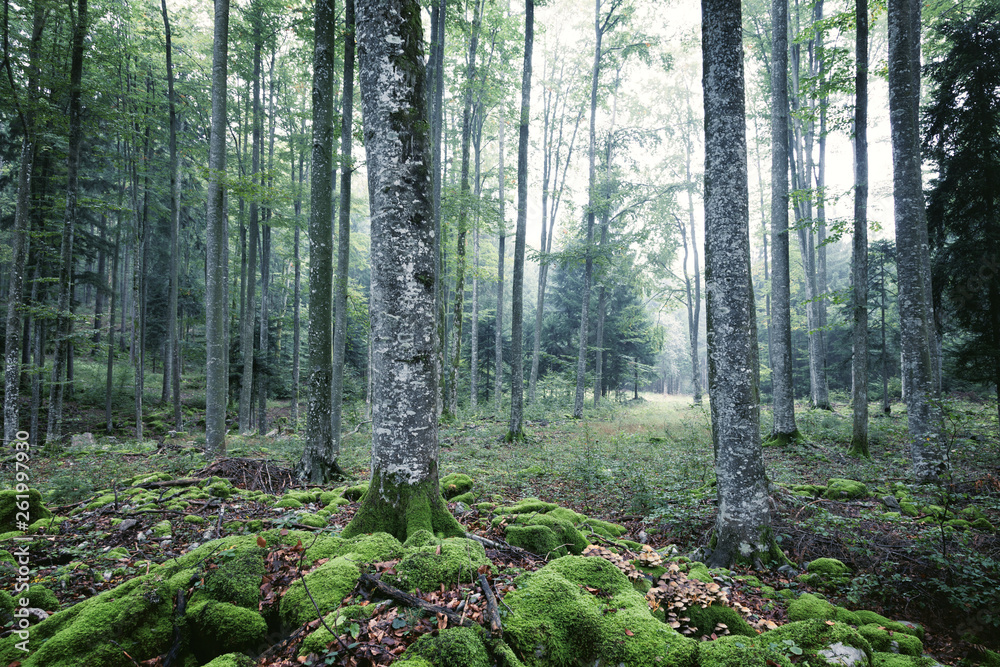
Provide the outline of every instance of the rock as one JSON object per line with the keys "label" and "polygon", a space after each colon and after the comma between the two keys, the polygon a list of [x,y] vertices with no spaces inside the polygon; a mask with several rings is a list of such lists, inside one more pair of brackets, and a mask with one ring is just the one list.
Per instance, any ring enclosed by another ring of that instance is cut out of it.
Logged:
{"label": "rock", "polygon": [[76,434],[71,435],[71,446],[75,447],[80,446],[78,447],[94,446],[96,443],[93,433]]}
{"label": "rock", "polygon": [[838,642],[825,649],[818,651],[817,655],[823,658],[829,663],[846,667],[853,667],[856,665],[868,665],[868,659],[864,651],[844,644],[840,642]]}
{"label": "rock", "polygon": [[123,532],[130,529],[139,523],[133,519],[126,519],[118,525],[116,530],[119,532]]}
{"label": "rock", "polygon": [[893,511],[900,511],[900,505],[898,501],[894,496],[890,495],[885,495],[881,500],[884,505],[888,508]]}

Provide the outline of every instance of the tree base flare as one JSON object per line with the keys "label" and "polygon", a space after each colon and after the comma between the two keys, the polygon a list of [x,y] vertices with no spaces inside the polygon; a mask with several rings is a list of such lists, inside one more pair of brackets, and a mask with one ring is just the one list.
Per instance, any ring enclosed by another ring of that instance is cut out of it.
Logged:
{"label": "tree base flare", "polygon": [[403,542],[419,530],[426,530],[440,537],[464,536],[465,530],[449,512],[441,496],[437,476],[433,475],[416,484],[407,484],[396,481],[389,475],[375,471],[369,487],[361,501],[361,507],[341,535],[345,538],[376,532],[387,532]]}
{"label": "tree base flare", "polygon": [[763,442],[763,446],[772,446],[785,447],[801,439],[801,432],[797,429],[789,433],[774,432]]}
{"label": "tree base flare", "polygon": [[748,540],[732,532],[724,537],[720,544],[718,528],[714,531],[709,544],[709,554],[703,561],[710,567],[723,567],[730,568],[738,564],[745,565],[753,569],[762,569],[767,566],[778,566],[792,563],[777,545],[771,527],[764,527],[756,539]]}

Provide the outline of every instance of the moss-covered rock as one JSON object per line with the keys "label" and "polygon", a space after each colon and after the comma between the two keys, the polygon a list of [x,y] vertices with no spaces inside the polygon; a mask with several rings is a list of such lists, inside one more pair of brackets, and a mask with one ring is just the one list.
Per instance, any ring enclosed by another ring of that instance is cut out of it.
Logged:
{"label": "moss-covered rock", "polygon": [[226,653],[257,648],[265,640],[267,633],[267,623],[257,611],[229,603],[212,600],[204,600],[190,605],[186,611],[185,620],[192,633],[192,649],[201,661],[206,661]]}
{"label": "moss-covered rock", "polygon": [[831,577],[848,575],[852,571],[845,564],[838,560],[833,558],[817,558],[809,563],[806,571]]}
{"label": "moss-covered rock", "polygon": [[695,579],[704,583],[713,583],[714,579],[706,564],[696,561],[690,564],[686,569],[686,574],[688,578]]}
{"label": "moss-covered rock", "polygon": [[30,586],[27,592],[27,598],[29,602],[28,607],[39,608],[49,612],[58,610],[59,606],[59,602],[55,594],[47,588],[41,585]]}
{"label": "moss-covered rock", "polygon": [[303,507],[303,503],[291,494],[287,494],[274,504],[274,507],[292,509],[299,509]]}
{"label": "moss-covered rock", "polygon": [[3,619],[4,615],[8,614],[12,614],[17,604],[12,596],[6,590],[0,589],[0,619]]}
{"label": "moss-covered rock", "polygon": [[873,654],[872,667],[941,667],[941,664],[932,658],[927,656],[914,656],[897,654],[889,652],[877,652]]}
{"label": "moss-covered rock", "polygon": [[172,529],[170,521],[165,519],[155,524],[152,528],[153,535],[157,537],[166,537],[171,535]]}
{"label": "moss-covered rock", "polygon": [[791,667],[792,663],[781,651],[776,644],[769,644],[761,641],[755,637],[735,636],[724,636],[714,641],[699,643],[698,662],[699,667],[773,667],[777,666],[786,667]]}
{"label": "moss-covered rock", "polygon": [[719,604],[713,604],[707,607],[702,607],[696,604],[685,610],[683,615],[690,619],[688,625],[696,630],[700,635],[709,635],[714,632],[717,624],[722,623],[728,628],[730,634],[751,637],[756,637],[758,633],[737,611],[727,606]]}
{"label": "moss-covered rock", "polygon": [[360,576],[358,568],[343,557],[338,557],[324,564],[293,583],[282,598],[279,607],[280,616],[287,625],[296,627],[317,617],[317,605],[319,614],[324,615],[338,607],[346,596],[353,590]]}
{"label": "moss-covered rock", "polygon": [[868,624],[857,627],[858,633],[867,640],[875,651],[898,653],[906,655],[919,656],[923,653],[923,646],[921,641],[915,637],[908,634],[889,631],[885,627],[873,624]]}
{"label": "moss-covered rock", "polygon": [[265,571],[263,549],[255,548],[243,551],[233,552],[234,556],[227,560],[216,569],[210,572],[205,578],[204,592],[209,598],[223,602],[227,602],[250,609],[257,609],[260,589]]}
{"label": "moss-covered rock", "polygon": [[793,621],[818,620],[830,620],[857,625],[862,623],[856,614],[841,607],[836,606],[825,600],[809,593],[805,593],[789,604],[787,612],[789,620]]}
{"label": "moss-covered rock", "polygon": [[609,522],[591,518],[584,518],[580,523],[579,528],[592,531],[597,534],[610,539],[615,539],[627,533],[628,529],[623,526]]}
{"label": "moss-covered rock", "polygon": [[[484,547],[476,541],[464,538],[448,538],[436,543],[426,543],[406,548],[406,554],[396,566],[397,578],[400,587],[409,590],[419,589],[423,591],[431,590],[443,584],[447,585],[472,582],[476,579],[478,568],[491,565],[491,561],[486,557]],[[426,530],[420,533],[429,534]]]}
{"label": "moss-covered rock", "polygon": [[230,653],[217,657],[206,664],[202,667],[253,667],[254,661],[246,655],[239,653]]}
{"label": "moss-covered rock", "polygon": [[197,525],[202,525],[206,523],[206,519],[198,515],[191,514],[183,516],[183,522]]}
{"label": "moss-covered rock", "polygon": [[[570,521],[556,517],[550,514],[539,514],[521,515],[516,518],[516,523],[508,526],[505,532],[508,542],[544,556],[563,556],[569,553],[578,554],[587,546],[588,542]],[[521,531],[510,528],[517,525],[531,527],[544,527],[550,531],[551,535],[543,531]]]}
{"label": "moss-covered rock", "polygon": [[462,627],[444,629],[438,635],[424,634],[408,648],[404,655],[423,658],[435,667],[489,667],[493,665],[480,633],[470,628]]}
{"label": "moss-covered rock", "polygon": [[863,498],[868,496],[868,490],[865,484],[854,480],[836,478],[832,478],[828,482],[824,495],[826,498],[834,500],[850,500]]}
{"label": "moss-covered rock", "polygon": [[[343,632],[345,628],[349,628],[351,624],[368,618],[374,609],[373,605],[362,606],[358,605],[351,605],[337,609],[324,617],[324,623],[336,632]],[[310,653],[323,654],[329,645],[337,639],[322,623],[316,630],[311,633],[303,640],[299,652],[299,656],[305,656]]]}
{"label": "moss-covered rock", "polygon": [[446,499],[451,499],[471,491],[473,484],[472,478],[465,474],[457,473],[452,473],[440,479],[439,483],[441,495]]}
{"label": "moss-covered rock", "polygon": [[304,513],[297,516],[297,521],[304,525],[317,528],[324,528],[328,523],[326,518],[318,514]]}
{"label": "moss-covered rock", "polygon": [[342,497],[350,501],[355,501],[360,500],[363,495],[368,491],[369,486],[369,482],[366,482],[343,489]]}
{"label": "moss-covered rock", "polygon": [[868,641],[847,624],[816,619],[792,622],[760,635],[760,640],[766,644],[773,643],[780,647],[787,639],[793,641],[802,651],[803,658],[814,659],[818,652],[838,644],[862,650],[870,662],[872,654],[872,648]]}
{"label": "moss-covered rock", "polygon": [[542,501],[536,498],[527,498],[519,501],[511,506],[497,508],[497,513],[503,514],[547,513],[559,506],[554,503],[550,503]]}
{"label": "moss-covered rock", "polygon": [[[633,666],[658,664],[667,667],[694,666],[698,643],[684,637],[652,616],[642,595],[636,592],[624,574],[605,559],[568,556],[553,561],[540,570],[517,580],[517,589],[505,596],[505,605],[511,610],[505,621],[505,636],[517,652],[539,667],[584,665],[593,663]],[[590,589],[596,589],[600,595],[591,594]]]}
{"label": "moss-covered rock", "polygon": [[[30,523],[43,519],[49,518],[53,515],[43,504],[40,492],[36,489],[29,489],[26,494],[18,494],[15,489],[0,491],[0,533],[17,530],[25,528],[19,525],[17,512],[27,512]],[[115,499],[112,494],[111,500]]]}

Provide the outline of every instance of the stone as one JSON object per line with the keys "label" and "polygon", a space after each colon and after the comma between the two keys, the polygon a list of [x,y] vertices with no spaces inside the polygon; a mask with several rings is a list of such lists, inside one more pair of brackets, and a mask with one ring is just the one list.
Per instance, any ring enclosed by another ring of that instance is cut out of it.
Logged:
{"label": "stone", "polygon": [[863,650],[846,645],[840,642],[838,642],[825,649],[818,651],[817,655],[821,657],[829,663],[846,667],[853,667],[856,665],[868,665],[868,658]]}

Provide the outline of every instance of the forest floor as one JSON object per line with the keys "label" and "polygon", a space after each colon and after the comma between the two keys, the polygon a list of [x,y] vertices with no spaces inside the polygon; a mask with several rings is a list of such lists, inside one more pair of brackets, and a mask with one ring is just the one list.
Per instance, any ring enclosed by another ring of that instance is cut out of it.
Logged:
{"label": "forest floor", "polygon": [[[1000,526],[1000,445],[995,404],[960,400],[946,403],[951,472],[944,486],[913,485],[906,441],[905,407],[895,404],[892,414],[871,419],[871,461],[846,457],[851,428],[850,409],[840,403],[833,411],[800,410],[797,416],[803,439],[786,447],[764,448],[769,477],[773,480],[772,521],[779,544],[797,569],[821,556],[840,559],[852,572],[834,584],[797,576],[801,570],[750,572],[726,581],[730,600],[740,603],[757,622],[785,623],[785,604],[773,590],[820,591],[838,606],[876,611],[892,619],[920,622],[926,629],[925,650],[945,665],[1000,648],[1000,539],[990,526]],[[690,397],[643,394],[638,400],[605,403],[578,421],[545,404],[529,410],[526,443],[503,444],[506,422],[485,411],[463,414],[441,428],[440,474],[463,473],[473,478],[475,503],[449,505],[467,530],[502,545],[503,531],[479,500],[505,506],[532,497],[628,528],[625,538],[661,551],[672,544],[676,553],[695,556],[708,541],[715,515],[713,457],[708,405],[693,406]],[[281,494],[293,486],[290,473],[301,453],[302,441],[289,427],[287,406],[275,405],[271,417],[278,426],[273,436],[229,436],[227,458],[206,467],[200,453],[202,438],[150,428],[145,440],[77,434],[62,452],[32,451],[31,485],[41,490],[52,513],[69,518],[42,532],[47,545],[34,561],[35,581],[52,588],[62,608],[115,586],[203,540],[205,526],[176,520],[168,541],[134,539],[172,513],[167,510],[131,514],[117,504],[126,479],[160,471],[176,478],[225,478],[235,487]],[[403,626],[387,616],[344,632],[342,662],[386,664],[421,633],[441,626],[432,615]],[[344,439],[340,462],[356,485],[368,478],[369,441],[360,407],[346,414],[353,432]],[[227,506],[225,522],[259,520],[266,527],[316,530],[297,523],[295,511],[248,501]],[[492,582],[502,596],[516,574],[543,566],[543,558],[499,547],[486,549],[494,564]],[[285,639],[259,658],[258,665],[296,665],[297,642]],[[826,498],[830,479],[854,480],[866,486],[855,498]],[[67,411],[83,429],[97,430],[101,416],[80,404]],[[424,595],[426,601],[455,608],[465,591],[441,590]],[[354,515],[356,501],[331,516],[326,530],[339,531]],[[116,501],[99,511],[72,513],[110,490]],[[207,500],[198,512],[221,529],[220,503]],[[378,660],[375,638],[395,635],[395,647]],[[9,462],[0,467],[0,487],[13,488],[13,469]],[[127,554],[110,563],[104,556],[111,549],[124,547]],[[127,532],[118,528],[118,519],[135,520]],[[761,431],[768,432],[769,415],[764,412]],[[483,612],[470,604],[471,615]]]}

